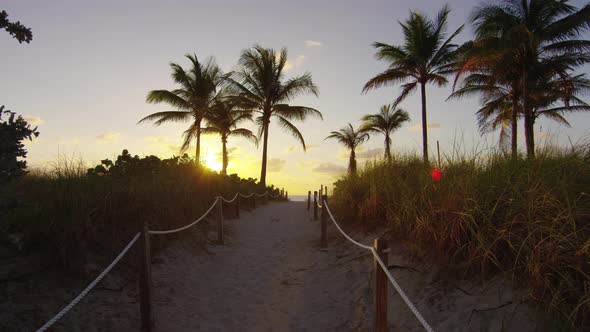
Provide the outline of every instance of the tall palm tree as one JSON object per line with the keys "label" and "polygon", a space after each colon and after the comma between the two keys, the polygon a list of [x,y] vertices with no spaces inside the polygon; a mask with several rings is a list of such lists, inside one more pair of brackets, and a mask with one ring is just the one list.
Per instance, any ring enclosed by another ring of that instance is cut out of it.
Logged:
{"label": "tall palm tree", "polygon": [[364,132],[371,133],[371,132],[384,134],[385,138],[385,157],[387,160],[391,160],[391,137],[392,132],[400,128],[404,122],[410,121],[409,113],[402,109],[395,109],[395,106],[391,105],[384,105],[380,108],[380,112],[376,114],[371,114],[365,115],[362,119],[363,123],[361,126],[360,130]]}
{"label": "tall palm tree", "polygon": [[458,57],[457,46],[451,42],[462,30],[464,26],[460,27],[446,39],[447,21],[450,9],[445,5],[438,14],[434,21],[417,12],[410,12],[410,17],[404,23],[400,22],[404,35],[404,44],[400,46],[391,45],[379,42],[374,43],[374,47],[377,48],[376,58],[390,62],[389,68],[385,71],[370,79],[363,88],[363,92],[383,86],[390,85],[400,82],[408,82],[402,85],[402,91],[394,103],[395,107],[420,86],[421,93],[422,115],[423,150],[423,161],[428,164],[428,145],[427,128],[426,85],[432,82],[440,87],[445,86],[448,82],[445,76],[451,72],[452,66]]}
{"label": "tall palm tree", "polygon": [[[485,3],[476,8],[472,15],[472,22],[475,27],[477,39],[492,38],[512,45],[511,51],[516,60],[512,65],[518,69],[521,94],[522,113],[524,117],[525,137],[528,158],[534,157],[534,123],[536,119],[534,101],[531,95],[547,82],[552,80],[557,83],[556,77],[567,78],[575,68],[590,61],[590,41],[581,39],[582,33],[590,28],[590,3],[578,10],[569,0],[506,0],[498,3]],[[561,99],[567,105],[571,96],[566,89],[560,89],[563,93]],[[559,83],[568,84],[567,79]]]}
{"label": "tall palm tree", "polygon": [[343,127],[338,131],[333,131],[324,139],[334,139],[345,146],[350,150],[349,163],[348,170],[351,175],[356,175],[357,167],[355,149],[369,138],[369,135],[361,130],[355,130],[351,124],[349,123],[347,127]]}
{"label": "tall palm tree", "polygon": [[139,123],[153,120],[156,126],[166,122],[180,122],[191,121],[190,127],[184,132],[181,152],[186,151],[194,138],[196,140],[195,163],[200,166],[200,138],[202,129],[201,124],[205,120],[210,109],[216,98],[216,92],[227,77],[217,65],[212,57],[204,63],[200,62],[195,54],[186,54],[191,64],[190,69],[186,70],[176,63],[170,63],[173,81],[180,86],[173,90],[151,90],[146,97],[146,103],[165,103],[178,110],[157,112],[149,115],[140,120]]}
{"label": "tall palm tree", "polygon": [[278,53],[274,50],[257,45],[252,48],[243,51],[239,61],[241,68],[231,76],[229,88],[234,96],[232,100],[242,108],[253,112],[258,115],[255,120],[259,128],[258,133],[259,138],[262,137],[263,146],[260,182],[262,186],[266,186],[266,175],[269,127],[272,117],[285,130],[292,134],[301,144],[305,152],[306,148],[304,139],[301,133],[291,121],[296,120],[304,120],[308,117],[316,117],[322,119],[322,114],[314,108],[302,106],[292,106],[287,103],[296,97],[305,94],[312,94],[318,97],[318,89],[312,80],[311,74],[307,73],[287,79],[284,72],[287,59],[287,50],[283,47]]}
{"label": "tall palm tree", "polygon": [[219,100],[212,106],[211,111],[207,119],[208,125],[202,129],[202,134],[219,134],[222,142],[222,166],[221,175],[227,175],[228,158],[227,147],[227,141],[230,136],[238,136],[246,138],[253,141],[257,145],[258,141],[256,137],[250,130],[243,128],[237,128],[243,122],[252,120],[252,116],[251,112],[237,109],[236,105],[226,100]]}

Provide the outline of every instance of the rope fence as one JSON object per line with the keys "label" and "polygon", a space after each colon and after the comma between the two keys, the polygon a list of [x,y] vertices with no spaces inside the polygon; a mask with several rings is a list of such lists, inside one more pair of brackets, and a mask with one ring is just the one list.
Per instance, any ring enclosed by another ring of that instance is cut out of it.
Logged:
{"label": "rope fence", "polygon": [[[375,246],[370,246],[360,243],[349,236],[340,226],[336,221],[328,205],[327,194],[321,196],[320,203],[317,199],[317,192],[314,192],[314,220],[317,220],[317,208],[321,208],[321,248],[327,247],[327,220],[328,216],[340,233],[350,242],[358,247],[371,252],[374,258],[376,275],[375,296],[375,327],[376,331],[387,331],[387,284],[384,279],[386,277],[425,330],[429,332],[434,331],[414,305],[389,270],[386,263],[387,259],[387,254],[384,249],[388,246],[383,240],[375,240]],[[308,211],[311,201],[311,192],[308,192]]]}
{"label": "rope fence", "polygon": [[267,191],[262,194],[253,193],[246,195],[237,192],[230,201],[221,196],[216,196],[210,207],[206,210],[202,216],[189,224],[178,228],[167,230],[149,230],[145,219],[143,222],[143,229],[139,232],[137,232],[124,248],[106,268],[83,290],[68,304],[60,311],[36,331],[39,332],[47,331],[85,297],[115,266],[128,252],[139,239],[141,244],[140,259],[140,269],[139,286],[141,325],[142,331],[151,331],[154,324],[153,317],[151,311],[151,263],[150,242],[149,235],[160,235],[176,233],[187,229],[197,224],[208,216],[216,205],[218,208],[218,241],[223,245],[223,202],[236,204],[236,214],[239,219],[240,198],[252,198],[254,209],[255,205],[256,197],[264,197],[274,199],[287,199],[287,192],[281,190],[278,195],[272,195]]}

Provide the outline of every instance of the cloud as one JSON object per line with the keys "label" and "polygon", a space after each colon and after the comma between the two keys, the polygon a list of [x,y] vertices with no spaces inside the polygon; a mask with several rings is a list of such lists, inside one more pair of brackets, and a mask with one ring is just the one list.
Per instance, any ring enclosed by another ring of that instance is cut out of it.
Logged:
{"label": "cloud", "polygon": [[279,172],[282,170],[286,163],[286,161],[282,159],[278,158],[270,158],[268,161],[267,167],[267,171],[270,172]]}
{"label": "cloud", "polygon": [[370,149],[356,153],[356,158],[359,159],[367,159],[376,157],[381,156],[384,154],[384,150],[381,148],[370,148]]}
{"label": "cloud", "polygon": [[99,142],[108,143],[119,141],[118,140],[120,136],[120,133],[107,132],[98,135],[96,137]]}
{"label": "cloud", "polygon": [[324,173],[333,174],[342,173],[346,171],[346,168],[340,165],[339,165],[329,162],[325,163],[321,163],[311,171],[318,173]]}
{"label": "cloud", "polygon": [[303,43],[305,43],[305,46],[312,47],[317,47],[322,46],[322,43],[318,41],[311,40],[307,40]]}
{"label": "cloud", "polygon": [[[422,130],[422,125],[418,124],[410,127],[408,127],[408,130],[416,132],[421,132]],[[441,124],[439,123],[430,123],[432,124],[428,124],[427,127],[429,129],[436,129],[441,128]]]}
{"label": "cloud", "polygon": [[301,67],[305,61],[306,57],[304,57],[306,56],[301,54],[296,57],[294,61],[289,60],[288,59],[284,67],[284,71],[287,72],[288,72],[294,69]]}
{"label": "cloud", "polygon": [[311,150],[319,147],[319,145],[315,144],[310,144],[306,146],[306,148],[309,152]]}
{"label": "cloud", "polygon": [[163,136],[150,136],[143,139],[148,143],[148,147],[156,151],[150,153],[157,153],[155,154],[164,153],[168,153],[177,154],[180,149],[180,145],[178,144],[171,143],[171,139],[167,137]]}
{"label": "cloud", "polygon": [[292,146],[287,147],[284,151],[285,154],[289,154],[293,152],[294,151],[296,147],[295,145],[290,145]]}
{"label": "cloud", "polygon": [[43,124],[44,122],[44,121],[41,117],[29,115],[25,115],[24,114],[23,119],[31,125],[33,126],[37,126]]}

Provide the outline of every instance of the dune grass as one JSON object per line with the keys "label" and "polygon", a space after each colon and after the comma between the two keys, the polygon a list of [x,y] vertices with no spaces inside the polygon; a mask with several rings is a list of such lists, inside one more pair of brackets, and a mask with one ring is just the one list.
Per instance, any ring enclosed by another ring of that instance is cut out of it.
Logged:
{"label": "dune grass", "polygon": [[556,317],[558,328],[582,330],[590,327],[590,146],[579,146],[567,150],[546,148],[533,160],[513,160],[500,154],[448,158],[442,164],[442,181],[433,181],[429,169],[415,156],[399,157],[392,162],[371,162],[355,177],[346,176],[336,182],[332,202],[341,215],[353,216],[351,221],[368,228],[386,224],[397,239],[404,242],[416,255],[433,258],[456,272],[487,279],[500,271],[510,271],[517,282],[529,289],[530,298]]}
{"label": "dune grass", "polygon": [[[43,252],[53,264],[77,270],[83,266],[87,256],[102,251],[110,255],[120,249],[140,228],[141,224],[145,219],[153,230],[168,229],[185,225],[201,215],[212,203],[215,195],[221,194],[227,197],[239,191],[245,193],[265,191],[252,179],[241,179],[235,175],[223,176],[209,170],[196,167],[192,161],[183,158],[159,159],[153,156],[143,158],[133,157],[125,151],[115,162],[106,160],[92,169],[87,169],[81,161],[63,158],[56,162],[52,170],[44,172],[33,172],[0,188],[0,244],[13,246],[22,252]],[[156,249],[162,240],[169,239],[173,236],[154,238]]]}

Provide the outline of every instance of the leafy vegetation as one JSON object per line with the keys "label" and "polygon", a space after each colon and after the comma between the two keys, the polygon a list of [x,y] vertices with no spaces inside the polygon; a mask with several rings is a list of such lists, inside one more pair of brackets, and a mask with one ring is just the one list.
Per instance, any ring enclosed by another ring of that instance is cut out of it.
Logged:
{"label": "leafy vegetation", "polygon": [[[26,171],[27,165],[25,160],[27,153],[23,141],[27,139],[31,140],[39,135],[37,128],[33,128],[19,115],[14,112],[8,110],[4,110],[5,106],[0,106],[0,184],[4,184],[10,180],[24,175]],[[3,119],[3,115],[8,117]]]}
{"label": "leafy vegetation", "polygon": [[350,150],[349,163],[348,170],[350,175],[355,175],[357,171],[357,167],[356,156],[355,151],[358,146],[364,142],[369,139],[369,135],[365,131],[359,130],[355,130],[349,122],[348,126],[342,128],[338,131],[334,131],[325,139],[334,139],[338,142],[343,145]]}
{"label": "leafy vegetation", "polygon": [[[254,179],[241,179],[236,175],[224,176],[203,168],[196,167],[188,156],[160,159],[154,156],[143,157],[133,156],[126,149],[114,161],[104,160],[99,165],[87,170],[83,163],[61,158],[51,172],[31,174],[0,188],[0,242],[5,245],[12,245],[23,252],[36,251],[47,253],[48,260],[73,269],[80,269],[87,256],[101,250],[110,252],[118,248],[140,229],[140,222],[147,221],[152,229],[168,229],[184,225],[202,214],[218,194],[229,196],[237,192],[248,193],[261,190]],[[269,186],[268,191],[279,194]]]}
{"label": "leafy vegetation", "polygon": [[0,29],[4,29],[20,43],[24,42],[29,43],[32,39],[33,35],[31,29],[27,27],[20,23],[20,21],[15,22],[11,22],[8,18],[8,13],[4,10],[0,12]]}
{"label": "leafy vegetation", "polygon": [[590,208],[590,146],[586,145],[566,151],[546,149],[533,160],[513,159],[500,154],[475,157],[465,157],[446,160],[442,165],[443,173],[441,181],[433,181],[428,170],[416,156],[401,156],[392,161],[370,163],[356,176],[343,177],[336,182],[331,202],[341,216],[350,216],[347,221],[360,225],[365,229],[381,225],[387,226],[398,240],[409,248],[419,257],[429,257],[458,273],[480,276],[482,281],[500,271],[510,271],[519,282],[530,290],[530,299],[538,303],[564,322],[560,329],[568,328],[582,330],[590,327]]}

